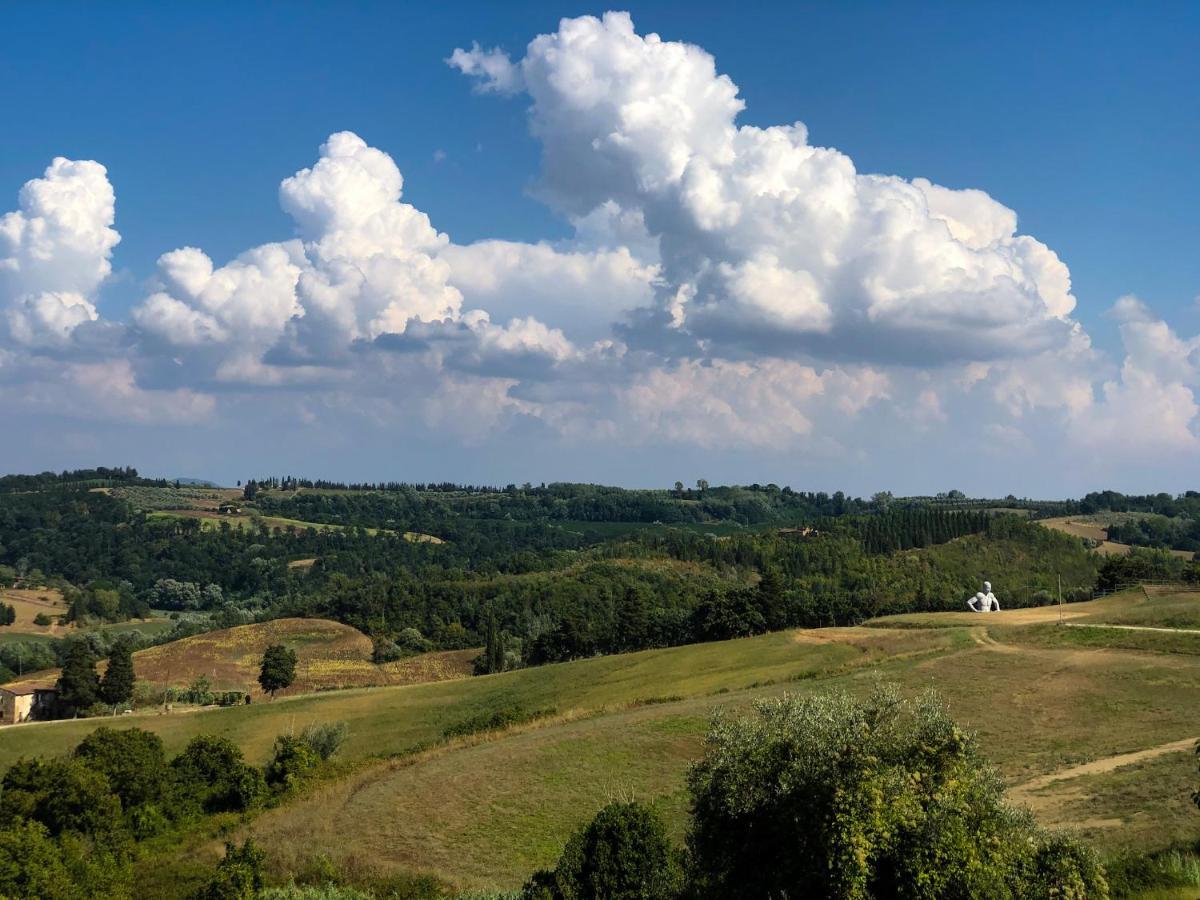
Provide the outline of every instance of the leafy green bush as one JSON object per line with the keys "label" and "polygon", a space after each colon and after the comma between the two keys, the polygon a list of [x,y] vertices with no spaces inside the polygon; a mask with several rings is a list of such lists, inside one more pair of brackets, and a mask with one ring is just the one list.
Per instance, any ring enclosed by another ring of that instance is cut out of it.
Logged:
{"label": "leafy green bush", "polygon": [[327,761],[337,753],[348,737],[349,731],[347,723],[342,721],[323,723],[313,723],[305,727],[301,732],[300,738],[313,750],[322,761]]}
{"label": "leafy green bush", "polygon": [[928,695],[915,702],[903,699],[895,688],[879,688],[864,702],[842,693],[808,698],[787,697],[758,703],[756,718],[717,721],[708,737],[705,755],[688,776],[694,812],[688,838],[691,892],[709,899],[794,896],[800,885],[812,895],[841,900],[886,897],[1084,898],[1102,900],[1109,895],[1102,871],[1086,848],[1039,830],[1028,813],[1006,806],[998,775],[980,758],[973,740],[956,726],[936,700]]}
{"label": "leafy green bush", "polygon": [[276,789],[287,790],[297,785],[319,765],[321,759],[317,752],[301,737],[290,735],[280,735],[275,740],[273,757],[266,767],[265,778],[267,784]]}
{"label": "leafy green bush", "polygon": [[1157,889],[1200,888],[1200,858],[1194,850],[1174,849],[1152,854],[1127,853],[1105,860],[1105,872],[1113,897],[1129,897]]}
{"label": "leafy green bush", "polygon": [[234,843],[226,842],[226,855],[218,865],[214,874],[207,884],[194,895],[194,900],[257,900],[263,887],[262,866],[266,855],[248,838],[239,849]]}
{"label": "leafy green bush", "polygon": [[402,651],[410,655],[427,652],[432,649],[432,643],[423,636],[416,628],[409,627],[401,630],[397,637],[395,642]]}
{"label": "leafy green bush", "polygon": [[528,900],[584,900],[590,898],[609,900],[666,900],[678,896],[684,878],[681,867],[660,820],[652,811],[636,803],[609,803],[590,823],[575,833],[568,842],[555,869],[536,873],[525,886],[524,897]]}
{"label": "leafy green bush", "polygon": [[50,616],[45,613],[39,613],[33,618],[33,623],[38,626],[43,627],[50,626],[54,620]]}
{"label": "leafy green bush", "polygon": [[118,730],[102,726],[86,736],[75,749],[74,757],[91,769],[104,775],[127,813],[141,805],[162,803],[168,787],[168,769],[161,739],[155,734],[137,728]]}
{"label": "leafy green bush", "polygon": [[373,640],[372,661],[377,664],[382,664],[399,660],[406,656],[405,651],[394,641],[382,637],[378,637]]}
{"label": "leafy green bush", "polygon": [[9,769],[0,783],[0,821],[29,820],[39,822],[54,837],[71,832],[114,845],[122,841],[123,834],[120,799],[112,792],[108,779],[77,759],[21,759]]}
{"label": "leafy green bush", "polygon": [[228,739],[209,735],[201,735],[192,739],[185,748],[170,764],[177,802],[186,805],[191,805],[204,812],[245,811],[258,805],[265,797],[266,787],[262,773],[245,763],[240,749]]}
{"label": "leafy green bush", "polygon": [[76,886],[67,868],[58,844],[52,840],[45,826],[37,822],[18,820],[7,825],[0,833],[0,897],[36,897],[45,900],[67,900],[78,895]]}

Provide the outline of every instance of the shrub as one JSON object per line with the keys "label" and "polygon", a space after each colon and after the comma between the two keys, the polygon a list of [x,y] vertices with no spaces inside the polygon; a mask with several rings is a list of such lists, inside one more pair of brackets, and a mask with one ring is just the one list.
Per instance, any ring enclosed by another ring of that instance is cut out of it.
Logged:
{"label": "shrub", "polygon": [[195,900],[257,900],[263,887],[262,866],[266,856],[248,838],[239,849],[234,843],[226,843],[226,853],[209,882],[194,895]]}
{"label": "shrub", "polygon": [[266,768],[265,779],[268,785],[277,789],[286,790],[296,786],[319,764],[321,759],[317,752],[301,737],[290,735],[279,735],[275,741],[273,758]]}
{"label": "shrub", "polygon": [[59,848],[41,823],[29,821],[15,821],[0,830],[0,897],[35,897],[44,900],[67,900],[78,895]]}
{"label": "shrub", "polygon": [[682,870],[660,820],[652,811],[636,803],[611,803],[599,812],[591,822],[574,834],[568,842],[554,872],[538,872],[526,886],[524,894],[530,900],[575,900],[579,898],[603,898],[607,900],[665,900],[678,896],[682,881]]}
{"label": "shrub", "polygon": [[756,704],[757,718],[736,721],[718,720],[708,737],[705,755],[688,776],[694,814],[688,838],[691,891],[707,898],[789,896],[801,885],[813,895],[843,900],[883,896],[1025,898],[1052,896],[1101,900],[1109,895],[1101,870],[1084,848],[1038,830],[1029,814],[1005,806],[999,777],[980,757],[973,742],[929,694],[916,702],[902,699],[894,688],[880,688],[865,702],[840,693],[812,698],[785,697]]}
{"label": "shrub", "polygon": [[74,756],[89,768],[105,776],[126,812],[144,804],[160,803],[166,794],[168,769],[161,739],[156,734],[138,729],[117,730],[107,727],[100,727],[85,737],[75,749]]}
{"label": "shrub", "polygon": [[53,619],[45,613],[39,613],[33,618],[33,624],[43,627],[52,625]]}
{"label": "shrub", "polygon": [[228,739],[209,735],[201,735],[192,739],[185,748],[170,764],[179,799],[206,812],[244,811],[252,808],[262,801],[266,790],[262,774],[244,762],[240,749]]}
{"label": "shrub", "polygon": [[405,652],[399,645],[392,641],[385,638],[377,638],[373,641],[372,661],[377,664],[381,664],[398,660],[405,657]]}
{"label": "shrub", "polygon": [[1127,853],[1105,861],[1105,875],[1114,897],[1133,896],[1159,889],[1200,887],[1200,859],[1194,850],[1173,849],[1149,855]]}
{"label": "shrub", "polygon": [[74,759],[35,759],[21,759],[11,767],[0,782],[0,819],[9,822],[20,819],[36,821],[45,827],[51,836],[56,837],[68,832],[84,835],[114,849],[123,843],[124,831],[121,824],[121,802],[111,789],[107,778]]}
{"label": "shrub", "polygon": [[396,639],[396,644],[405,652],[409,654],[417,654],[427,652],[433,647],[432,643],[423,636],[416,628],[409,627],[402,629]]}
{"label": "shrub", "polygon": [[327,761],[337,753],[347,738],[349,731],[347,723],[343,721],[307,725],[302,731],[300,737],[316,754],[323,761]]}

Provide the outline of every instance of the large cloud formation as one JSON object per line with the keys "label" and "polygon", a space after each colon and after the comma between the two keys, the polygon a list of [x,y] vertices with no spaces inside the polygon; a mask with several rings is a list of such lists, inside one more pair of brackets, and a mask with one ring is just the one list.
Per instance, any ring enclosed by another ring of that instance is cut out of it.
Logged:
{"label": "large cloud formation", "polygon": [[219,263],[195,246],[166,251],[127,323],[103,318],[100,296],[116,244],[114,192],[102,165],[59,159],[21,190],[18,209],[0,220],[0,404],[27,412],[39,404],[88,418],[199,423],[236,415],[269,391],[297,420],[471,444],[527,436],[588,450],[643,445],[813,456],[887,471],[889,445],[944,447],[950,456],[1024,455],[1103,444],[1109,457],[1160,459],[1197,450],[1200,338],[1182,339],[1133,297],[1113,308],[1127,352],[1123,364],[1110,364],[1075,320],[1070,272],[1051,248],[1018,230],[1017,214],[981,191],[859,172],[845,153],[812,144],[801,122],[762,128],[737,123],[744,106],[735,84],[702,48],[638,34],[628,13],[563,20],[556,32],[533,38],[520,60],[478,44],[454,50],[446,62],[474,79],[478,90],[528,103],[529,127],[543,149],[536,194],[574,226],[572,240],[530,244],[495,238],[461,246],[435,228],[428,215],[403,200],[404,179],[390,156],[349,131],[330,135],[314,164],[282,180],[278,199],[295,232]]}
{"label": "large cloud formation", "polygon": [[661,250],[664,279],[658,298],[629,328],[630,339],[656,348],[682,333],[696,346],[725,352],[930,363],[1032,354],[1060,343],[1073,326],[1068,317],[1075,305],[1067,268],[1049,248],[1031,237],[1017,234],[1017,215],[978,190],[955,191],[924,181],[860,174],[844,153],[810,145],[802,123],[763,128],[735,124],[744,105],[732,80],[717,73],[713,58],[699,47],[638,35],[627,13],[609,14],[563,21],[557,33],[536,38],[513,70],[496,64],[498,51],[456,50],[449,63],[506,91],[520,83],[531,98],[530,127],[544,145],[541,194],[568,214],[587,217],[598,210],[637,211]]}
{"label": "large cloud formation", "polygon": [[110,254],[120,239],[114,228],[115,196],[105,168],[96,162],[55,158],[42,177],[27,182],[19,193],[20,209],[0,217],[0,299],[3,303],[9,335],[20,344],[31,346],[63,344],[80,324],[96,320],[98,313],[91,299],[97,288],[111,272]]}

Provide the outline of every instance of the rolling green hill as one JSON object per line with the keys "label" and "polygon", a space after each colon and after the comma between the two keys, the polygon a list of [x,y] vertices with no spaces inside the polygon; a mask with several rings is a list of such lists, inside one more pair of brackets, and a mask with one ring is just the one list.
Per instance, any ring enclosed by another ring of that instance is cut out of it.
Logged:
{"label": "rolling green hill", "polygon": [[[924,614],[879,621],[869,627],[790,631],[737,640],[604,657],[452,682],[316,694],[188,715],[127,717],[122,722],[156,731],[173,751],[194,735],[207,732],[233,737],[255,761],[265,760],[274,735],[313,721],[345,720],[351,731],[344,753],[353,770],[305,798],[259,816],[247,828],[268,851],[272,872],[283,877],[322,858],[344,872],[427,872],[461,887],[510,887],[555,857],[568,831],[613,797],[635,796],[660,808],[679,837],[685,809],[683,778],[715,710],[743,710],[753,699],[778,693],[823,691],[837,684],[863,691],[880,678],[914,690],[932,687],[944,696],[957,719],[973,730],[1014,791],[1046,824],[1076,827],[1102,850],[1163,847],[1200,834],[1200,822],[1188,796],[1195,778],[1191,742],[1200,732],[1200,652],[1181,651],[1172,632],[1059,627],[1057,607],[989,614]],[[1094,625],[1187,621],[1200,605],[1200,594],[1149,596],[1140,591],[1063,608],[1067,623]],[[102,719],[0,729],[0,766],[22,755],[65,752]],[[444,740],[446,731],[500,707],[542,712],[541,717],[511,730]],[[219,854],[216,843],[195,848],[193,858],[211,861]],[[1133,633],[1146,641],[1140,648],[1122,648],[1120,638]],[[1086,646],[1073,639],[1076,632],[1090,635]]]}

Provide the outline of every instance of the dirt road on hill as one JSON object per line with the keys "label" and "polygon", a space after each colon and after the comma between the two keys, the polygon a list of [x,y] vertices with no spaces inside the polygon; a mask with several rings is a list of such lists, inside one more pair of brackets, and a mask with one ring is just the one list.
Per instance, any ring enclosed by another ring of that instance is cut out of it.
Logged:
{"label": "dirt road on hill", "polygon": [[1116,755],[1041,775],[1013,787],[1008,791],[1010,800],[1029,806],[1036,812],[1056,803],[1057,797],[1037,796],[1036,792],[1054,783],[1079,777],[1105,774],[1127,766],[1133,765],[1168,754],[1177,752],[1192,751],[1200,738],[1191,737],[1145,749]]}

